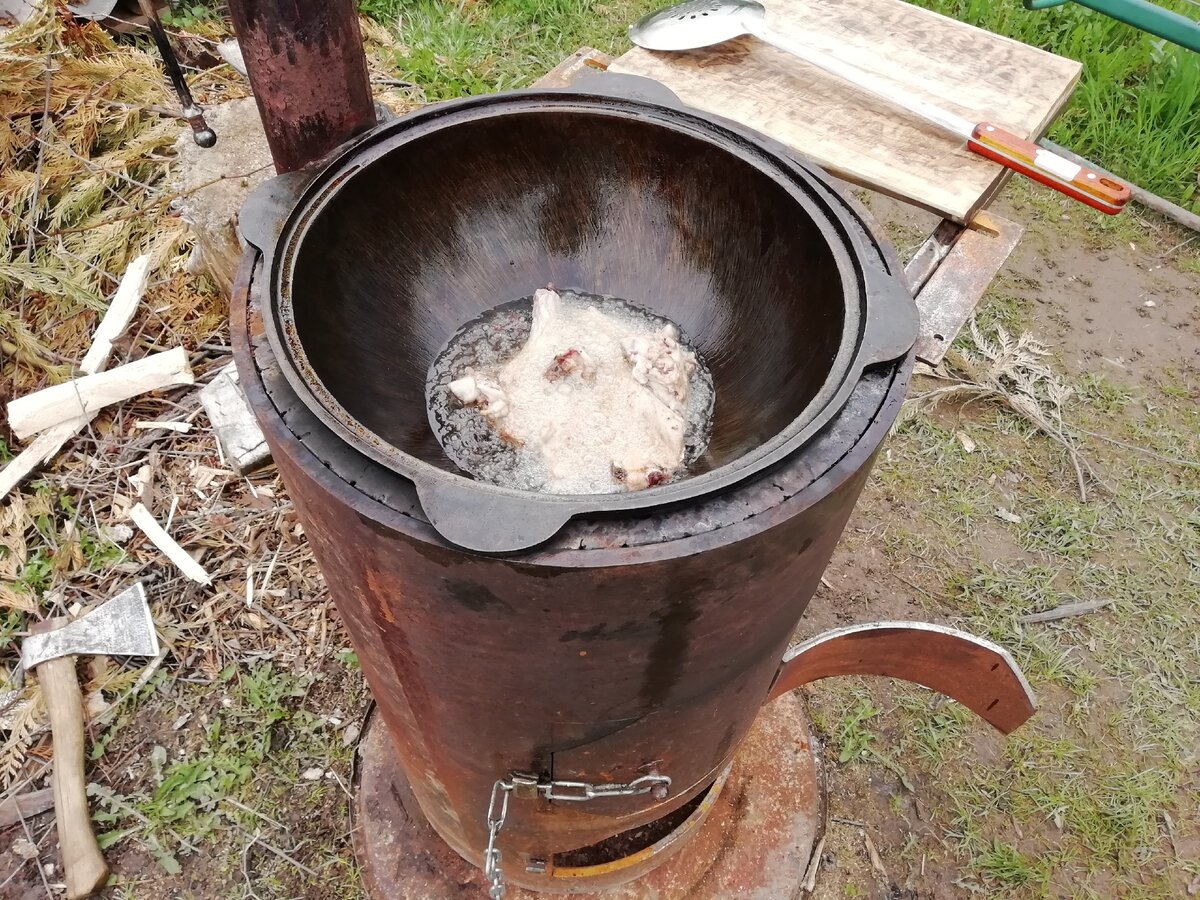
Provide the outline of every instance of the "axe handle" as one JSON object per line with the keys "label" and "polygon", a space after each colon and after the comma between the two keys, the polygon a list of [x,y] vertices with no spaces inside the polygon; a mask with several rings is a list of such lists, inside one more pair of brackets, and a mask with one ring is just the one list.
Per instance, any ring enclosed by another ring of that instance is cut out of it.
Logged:
{"label": "axe handle", "polygon": [[[97,842],[91,823],[87,797],[84,765],[85,749],[82,697],[77,678],[74,655],[42,662],[36,669],[51,727],[54,753],[52,782],[60,850],[69,900],[88,897],[107,881],[109,870]],[[33,631],[49,631],[67,624],[68,619],[58,618],[34,625]]]}

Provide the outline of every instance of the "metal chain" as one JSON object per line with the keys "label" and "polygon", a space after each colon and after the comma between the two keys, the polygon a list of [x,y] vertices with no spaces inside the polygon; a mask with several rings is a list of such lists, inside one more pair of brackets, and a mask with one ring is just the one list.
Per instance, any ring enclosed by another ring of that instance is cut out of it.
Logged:
{"label": "metal chain", "polygon": [[[510,795],[515,787],[511,781],[497,780],[493,786],[487,814],[487,822],[489,835],[484,857],[484,876],[490,881],[489,892],[490,900],[503,900],[506,890],[501,869],[501,852],[496,845],[498,835],[506,820]],[[496,810],[498,799],[501,805],[497,814]]]}
{"label": "metal chain", "polygon": [[592,784],[574,781],[540,781],[534,776],[524,773],[512,773],[508,779],[499,779],[493,785],[487,813],[488,841],[484,856],[483,873],[489,884],[489,900],[503,900],[507,891],[501,867],[502,855],[497,843],[499,834],[506,821],[510,796],[514,793],[524,797],[533,797],[539,794],[549,800],[576,802],[613,797],[636,796],[653,792],[657,799],[665,799],[671,783],[670,776],[655,774],[643,775],[626,784]]}

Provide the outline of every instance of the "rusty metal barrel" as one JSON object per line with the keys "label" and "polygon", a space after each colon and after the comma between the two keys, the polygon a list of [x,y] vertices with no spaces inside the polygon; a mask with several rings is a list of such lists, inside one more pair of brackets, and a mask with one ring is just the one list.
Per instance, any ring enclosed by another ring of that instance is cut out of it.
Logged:
{"label": "rusty metal barrel", "polygon": [[[546,890],[555,859],[660,819],[698,797],[722,774],[771,689],[791,634],[814,592],[906,391],[916,318],[903,308],[887,319],[891,353],[858,365],[831,413],[800,444],[749,475],[670,502],[576,509],[548,535],[514,552],[481,552],[450,539],[431,514],[416,483],[328,415],[311,383],[301,391],[273,321],[283,288],[279,264],[295,247],[277,247],[289,216],[302,221],[331,182],[312,172],[264,190],[266,209],[243,216],[251,246],[238,277],[233,314],[235,351],[240,374],[355,649],[420,809],[443,839],[468,860],[482,866],[489,839],[487,812],[496,782],[522,776],[543,787],[514,794],[499,842],[510,882]],[[895,256],[867,228],[865,214],[817,173],[750,134],[738,132],[748,155],[775,154],[831,216],[833,237],[858,271],[900,282]],[[379,129],[348,148],[325,172],[378,165]],[[429,282],[428,261],[374,257],[353,260],[361,267],[408,266]],[[351,361],[341,360],[338,389],[346,406],[356,406]],[[769,255],[771,235],[735,250]],[[452,329],[434,310],[421,319],[422,327]],[[643,185],[672,197],[671,185],[648,178]],[[645,783],[646,792],[608,791],[607,787]],[[667,242],[660,268],[670,270],[675,249]],[[381,127],[385,137],[403,132],[404,121]],[[582,239],[555,252],[589,246]],[[339,328],[335,315],[322,328]]]}

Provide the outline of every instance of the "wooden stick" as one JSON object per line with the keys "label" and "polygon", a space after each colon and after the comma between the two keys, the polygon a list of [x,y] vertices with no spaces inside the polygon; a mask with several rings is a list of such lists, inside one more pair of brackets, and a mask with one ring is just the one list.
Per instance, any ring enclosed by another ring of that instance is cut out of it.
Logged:
{"label": "wooden stick", "polygon": [[1022,623],[1042,623],[1085,614],[1097,611],[1110,605],[1114,601],[1106,599],[1065,604],[1046,611],[1019,616],[1018,621]]}
{"label": "wooden stick", "polygon": [[95,333],[92,344],[80,364],[80,370],[88,375],[96,374],[104,369],[113,348],[113,342],[124,332],[132,318],[144,293],[149,273],[150,255],[140,255],[132,261],[122,276],[116,292]]}
{"label": "wooden stick", "polygon": [[[88,897],[106,882],[109,870],[96,840],[91,824],[87,798],[84,764],[85,753],[82,700],[75,667],[75,657],[68,656],[42,662],[36,669],[51,726],[54,754],[52,785],[60,850],[69,900]],[[68,618],[55,618],[35,625],[32,630],[39,632],[52,630],[68,623]]]}
{"label": "wooden stick", "polygon": [[39,814],[53,807],[55,803],[53,789],[47,788],[29,792],[9,798],[0,803],[0,829],[7,828],[23,820]]}
{"label": "wooden stick", "polygon": [[203,585],[211,585],[211,577],[203,567],[198,563],[167,533],[143,504],[139,502],[129,510],[130,517],[154,545],[167,556],[170,561],[187,577]]}
{"label": "wooden stick", "polygon": [[177,347],[110,370],[56,385],[17,399],[8,404],[9,426],[19,438],[24,439],[66,420],[86,415],[90,417],[106,406],[161,388],[195,383],[184,347]]}

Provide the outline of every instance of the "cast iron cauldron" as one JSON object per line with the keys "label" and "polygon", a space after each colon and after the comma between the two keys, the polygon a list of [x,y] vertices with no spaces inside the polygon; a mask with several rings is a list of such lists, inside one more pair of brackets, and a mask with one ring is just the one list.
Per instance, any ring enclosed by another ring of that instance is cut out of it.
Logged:
{"label": "cast iron cauldron", "polygon": [[[896,284],[899,269],[847,201],[813,171],[754,133],[645,98],[610,96],[610,82],[582,92],[523,92],[445,104],[378,127],[320,171],[275,179],[242,215],[251,248],[238,280],[234,342],[241,376],[356,650],[420,809],[452,848],[479,865],[487,839],[485,815],[494,781],[516,772],[598,785],[628,782],[652,770],[672,778],[669,793],[574,803],[516,800],[500,840],[510,881],[544,889],[563,884],[523,868],[661,818],[703,793],[731,759],[776,679],[787,682],[782,654],[836,544],[902,399],[911,369],[915,312]],[[495,494],[452,472],[427,434],[422,395],[426,362],[463,320],[495,302],[519,296],[545,281],[623,295],[676,320],[693,336],[735,405],[719,411],[709,471],[676,485],[628,497],[583,499],[534,547],[490,555],[467,549],[430,495],[442,475],[493,528],[539,503],[536,495],[480,501]],[[632,167],[623,181],[610,158],[609,215],[621,217],[616,231],[572,197],[586,176],[569,158],[549,157],[525,140],[479,144],[480,128],[537,127],[548,137],[557,115],[597,145],[595,166],[617,152]],[[474,171],[447,151],[452,144],[483,173],[493,156],[540,159],[516,193],[506,187],[523,169],[449,192],[449,173]],[[722,472],[756,453],[750,434],[769,444],[809,414],[813,417],[780,442],[794,451],[724,482]],[[356,183],[370,186],[374,201],[357,196],[369,229],[352,218],[321,220]],[[736,206],[756,215],[736,237],[717,230]],[[466,208],[489,212],[491,228],[472,227]],[[261,313],[266,339],[254,338],[254,309]],[[405,229],[419,219],[439,240]],[[790,357],[824,358],[825,372]],[[765,274],[788,261],[808,268]],[[425,136],[443,152],[422,155]],[[586,220],[569,226],[565,209]]]}
{"label": "cast iron cauldron", "polygon": [[[498,94],[429,108],[377,129],[312,177],[278,181],[252,199],[242,217],[262,244],[274,301],[265,325],[290,382],[326,425],[362,452],[413,482],[428,516],[442,535],[463,548],[508,553],[542,543],[578,513],[659,507],[727,488],[796,452],[840,410],[865,368],[903,356],[915,340],[916,310],[904,285],[870,260],[842,211],[816,188],[820,179],[761,136],[685,109],[663,86],[631,75],[592,78],[593,89]],[[424,390],[429,366],[458,327],[495,305],[529,295],[547,283],[631,300],[680,324],[714,375],[716,401],[711,443],[688,477],[644,492],[566,497],[514,490],[475,481],[449,461],[429,426]]]}

